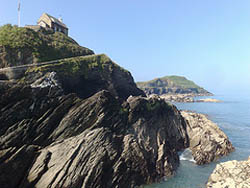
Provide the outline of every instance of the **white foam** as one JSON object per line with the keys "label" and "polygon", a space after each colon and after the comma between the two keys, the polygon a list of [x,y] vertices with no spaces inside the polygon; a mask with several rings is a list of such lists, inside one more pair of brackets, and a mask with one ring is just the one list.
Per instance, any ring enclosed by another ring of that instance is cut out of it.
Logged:
{"label": "white foam", "polygon": [[180,157],[179,155],[180,160],[184,160],[189,161],[195,163],[196,163],[196,162],[193,157],[192,155],[192,151],[188,148],[184,150],[180,155]]}

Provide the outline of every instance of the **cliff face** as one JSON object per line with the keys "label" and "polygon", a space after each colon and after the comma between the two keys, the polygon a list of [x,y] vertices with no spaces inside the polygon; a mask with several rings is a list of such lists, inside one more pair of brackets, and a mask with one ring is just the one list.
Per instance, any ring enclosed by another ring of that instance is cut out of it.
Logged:
{"label": "cliff face", "polygon": [[72,93],[65,94],[59,79],[55,76],[44,80],[55,83],[45,87],[40,87],[47,85],[35,83],[22,85],[18,84],[10,88],[1,95],[0,104],[1,114],[0,119],[1,125],[0,136],[0,187],[16,187],[132,187],[157,181],[166,176],[172,175],[179,162],[177,151],[185,148],[189,145],[186,133],[186,125],[178,110],[173,106],[160,99],[148,99],[141,97],[129,97],[127,101],[122,102],[109,91],[103,90],[87,98],[83,99]]}
{"label": "cliff face", "polygon": [[137,95],[146,96],[141,90],[137,88],[130,73],[113,62],[105,55],[92,55],[90,56],[82,56],[55,61],[51,63],[34,65],[28,65],[20,67],[14,68],[6,68],[0,71],[0,75],[8,80],[9,79],[16,79],[16,82],[23,84],[28,84],[34,87],[49,87],[52,83],[52,86],[58,85],[55,81],[51,80],[54,76],[61,81],[59,81],[64,93],[67,94],[72,93],[76,93],[78,97],[84,98],[88,97],[103,89],[108,90],[115,96],[124,100],[130,95],[139,96]]}
{"label": "cliff face", "polygon": [[[143,91],[137,88],[130,73],[117,65],[104,55],[89,55],[58,60],[44,64],[26,64],[21,67],[6,68],[1,70],[0,93],[0,188],[23,187],[133,187],[158,181],[165,176],[171,176],[179,164],[178,152],[188,146],[188,138],[186,132],[186,124],[179,112],[175,107],[158,98],[145,99]],[[7,65],[14,65],[12,62]]]}
{"label": "cliff face", "polygon": [[[56,49],[57,42],[48,43],[49,51],[44,51],[33,42],[42,35],[48,36],[52,33],[35,33],[31,30],[9,26],[4,26],[13,28],[18,33],[12,32],[13,36],[0,31],[0,40],[4,50],[8,47],[11,51],[0,54],[2,67],[13,66],[9,68],[0,69],[0,188],[33,187],[41,188],[48,187],[97,187],[101,188],[116,187],[134,187],[159,181],[164,177],[172,176],[179,163],[178,152],[188,147],[190,142],[187,130],[187,123],[183,118],[180,112],[172,105],[157,97],[145,98],[144,92],[137,88],[130,73],[116,64],[105,55],[94,55],[92,51],[78,45],[72,39],[63,37],[68,43]],[[24,32],[35,36],[27,41],[16,44],[14,38],[22,36]],[[37,64],[34,60],[24,60],[32,57],[50,60],[58,57],[55,61]],[[22,60],[14,54],[23,54],[23,50],[27,50],[28,55],[21,55]],[[5,58],[6,53],[10,55],[13,59]],[[52,53],[53,49],[58,50],[56,54]],[[8,40],[2,40],[6,35]],[[71,44],[78,49],[72,48]]]}
{"label": "cliff face", "polygon": [[147,95],[154,94],[162,95],[165,94],[194,94],[211,95],[211,93],[210,93],[201,87],[197,85],[193,82],[189,80],[184,77],[178,76],[165,76],[165,77],[154,79],[150,81],[144,82],[137,82],[137,86],[144,91]]}

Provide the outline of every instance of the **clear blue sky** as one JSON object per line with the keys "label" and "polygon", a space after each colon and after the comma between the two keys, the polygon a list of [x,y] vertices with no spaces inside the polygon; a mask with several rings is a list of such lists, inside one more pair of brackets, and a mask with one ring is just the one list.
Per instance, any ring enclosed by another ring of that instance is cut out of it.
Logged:
{"label": "clear blue sky", "polygon": [[[105,53],[117,63],[130,71],[136,81],[143,81],[167,75],[183,75],[209,90],[213,92],[219,91],[225,89],[235,89],[231,86],[240,85],[242,90],[249,89],[250,83],[250,0],[159,0],[155,1],[151,0],[73,0],[69,1],[49,0],[21,0],[21,25],[30,24],[35,24],[37,20],[44,11],[56,17],[62,16],[65,23],[70,29],[69,34],[81,45],[92,49],[97,53]],[[1,0],[0,13],[0,25],[8,23],[17,24],[17,8],[18,0]]]}

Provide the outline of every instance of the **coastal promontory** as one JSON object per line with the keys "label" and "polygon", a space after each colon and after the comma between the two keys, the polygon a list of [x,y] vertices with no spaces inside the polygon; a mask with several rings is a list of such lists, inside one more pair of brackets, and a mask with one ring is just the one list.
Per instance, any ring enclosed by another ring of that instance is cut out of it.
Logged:
{"label": "coastal promontory", "polygon": [[155,94],[159,95],[170,94],[186,94],[205,95],[212,95],[212,94],[203,88],[199,86],[192,81],[182,76],[178,76],[174,75],[172,76],[166,76],[161,78],[157,78],[149,81],[143,82],[138,82],[136,83],[138,87],[144,91],[147,95]]}
{"label": "coastal promontory", "polygon": [[[15,26],[7,25],[0,28],[0,93],[0,188],[50,187],[55,188],[60,187],[69,188],[73,187],[114,188],[134,187],[161,181],[166,177],[174,175],[179,163],[179,153],[197,141],[188,130],[194,128],[174,105],[157,96],[147,98],[143,91],[137,87],[131,73],[114,62],[106,54],[95,54],[92,50],[80,46],[71,38],[59,32],[49,32],[45,30],[34,31],[28,28],[19,28]],[[227,143],[223,138],[223,142],[217,143],[218,148]],[[219,153],[220,157],[231,151]],[[213,142],[213,139],[208,139],[206,143]],[[208,148],[203,149],[198,152],[205,152]],[[215,151],[213,147],[211,151]]]}
{"label": "coastal promontory", "polygon": [[[0,188],[33,187],[132,187],[159,181],[164,177],[173,175],[179,164],[178,152],[188,147],[188,139],[185,121],[176,107],[159,98],[146,99],[143,91],[137,88],[130,73],[115,63],[104,54],[95,55],[92,51],[80,46],[67,36],[61,36],[61,48],[57,49],[53,44],[57,44],[57,38],[52,38],[62,33],[42,33],[46,31],[34,31],[28,28],[18,28],[8,25],[0,28],[1,36],[12,36],[0,43],[1,48],[5,50],[1,54],[1,71],[0,90]],[[42,56],[43,51],[39,51],[40,47],[32,48],[34,44],[28,44],[20,39],[20,46],[27,45],[28,53],[20,52],[20,56],[14,56],[10,59],[12,53],[17,54],[19,48],[14,46],[17,37],[25,37],[27,33],[36,40],[40,35],[44,37],[51,37],[50,48],[61,51],[56,59]],[[85,50],[90,53],[65,53],[65,50],[72,46],[67,41],[80,50]],[[38,58],[42,58],[38,61],[26,61]]]}

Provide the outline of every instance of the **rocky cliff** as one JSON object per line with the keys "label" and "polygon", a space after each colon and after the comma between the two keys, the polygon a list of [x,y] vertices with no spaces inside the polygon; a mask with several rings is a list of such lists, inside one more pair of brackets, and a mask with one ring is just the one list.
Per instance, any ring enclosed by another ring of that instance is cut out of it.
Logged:
{"label": "rocky cliff", "polygon": [[207,184],[207,188],[234,188],[246,188],[250,187],[250,157],[245,161],[235,161],[237,160],[225,162],[217,165],[215,169],[211,175],[210,176]]}
{"label": "rocky cliff", "polygon": [[[187,123],[175,106],[168,103],[158,97],[145,98],[144,92],[137,88],[130,73],[116,64],[105,55],[94,55],[92,51],[80,46],[69,38],[61,37],[67,39],[68,43],[58,48],[54,46],[52,38],[59,33],[36,32],[28,29],[4,26],[4,30],[0,31],[0,41],[5,50],[8,46],[9,51],[2,51],[0,65],[7,68],[0,69],[0,188],[33,187],[41,188],[48,187],[85,187],[102,188],[115,187],[119,188],[134,187],[155,182],[172,175],[178,166],[179,162],[178,152],[189,147],[190,140],[187,130]],[[33,43],[39,36],[50,37],[52,43],[46,43],[50,50],[44,52],[41,48]],[[34,37],[23,43],[21,38],[21,45],[15,43],[15,37],[23,36],[23,33]],[[57,59],[53,61],[44,63],[37,63],[34,58],[38,58],[50,60]],[[9,27],[15,31],[9,36],[5,29]],[[23,49],[27,49],[28,54],[23,54]],[[54,56],[53,49],[59,52]]]}
{"label": "rocky cliff", "polygon": [[186,124],[179,111],[172,105],[159,98],[144,99],[145,94],[137,88],[130,73],[113,62],[105,55],[88,55],[62,59],[43,64],[30,64],[19,67],[5,68],[2,72],[4,80],[0,80],[0,187],[43,187],[134,187],[139,185],[152,183],[156,181],[160,181],[163,177],[172,175],[179,164],[178,152],[188,146],[188,137],[186,131]]}
{"label": "rocky cliff", "polygon": [[173,106],[160,99],[148,99],[141,97],[129,97],[127,101],[121,102],[111,92],[103,90],[87,98],[83,99],[72,93],[65,94],[58,78],[54,77],[48,80],[57,84],[39,88],[37,84],[25,85],[16,85],[10,88],[1,95],[0,104],[1,113],[0,120],[1,124],[0,135],[0,184],[1,188],[22,187],[128,187],[151,183],[158,181],[165,176],[171,176],[177,167],[179,161],[177,152],[188,146],[188,138],[186,132],[186,125],[178,110]]}
{"label": "rocky cliff", "polygon": [[162,95],[165,94],[193,94],[208,95],[212,95],[212,94],[201,87],[197,85],[192,81],[189,80],[184,77],[180,76],[164,76],[166,77],[158,78],[145,82],[137,82],[137,86],[144,91],[147,95],[154,94]]}

